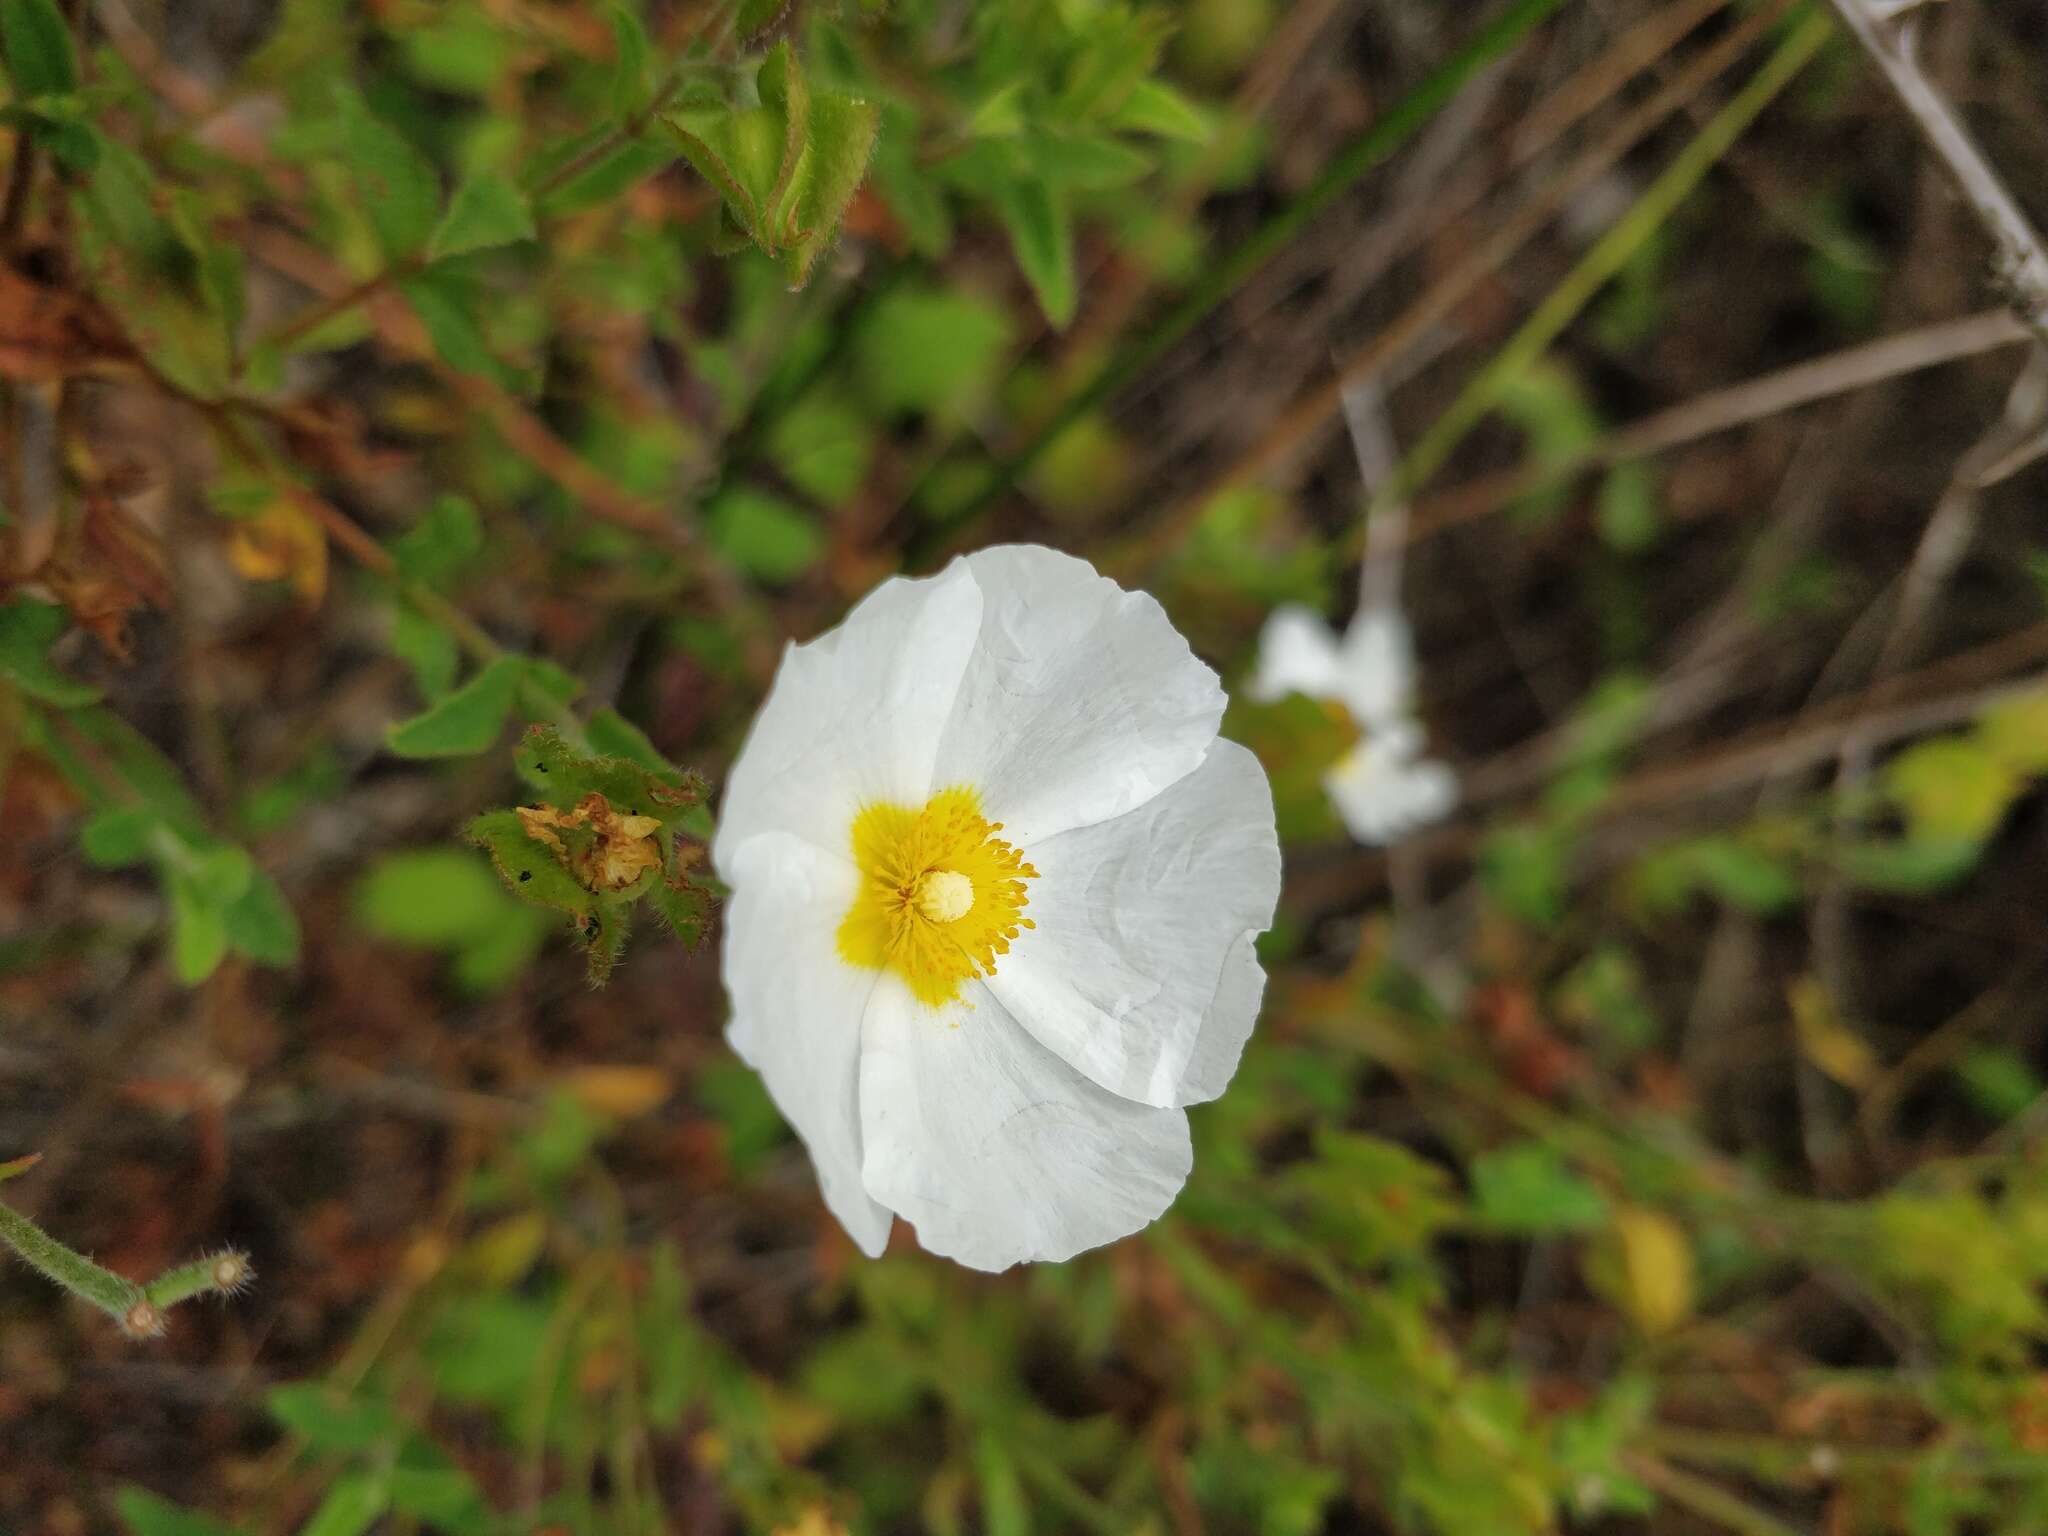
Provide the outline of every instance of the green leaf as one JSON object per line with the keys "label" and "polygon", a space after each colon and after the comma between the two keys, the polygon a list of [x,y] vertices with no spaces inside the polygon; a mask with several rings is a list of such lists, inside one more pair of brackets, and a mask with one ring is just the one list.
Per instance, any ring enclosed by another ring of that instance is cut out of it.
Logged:
{"label": "green leaf", "polygon": [[867,415],[834,391],[813,390],[777,420],[767,433],[766,447],[780,475],[815,501],[829,505],[843,502],[857,491],[867,474],[873,455],[874,430]]}
{"label": "green leaf", "polygon": [[707,528],[712,545],[726,558],[749,574],[774,585],[792,581],[813,567],[825,552],[825,539],[815,520],[798,508],[772,494],[741,486],[720,494],[707,510]]}
{"label": "green leaf", "polygon": [[1607,1218],[1607,1203],[1601,1192],[1569,1167],[1554,1147],[1533,1141],[1513,1145],[1475,1157],[1470,1170],[1475,1213],[1494,1229],[1517,1234],[1561,1233],[1598,1228]]}
{"label": "green leaf", "polygon": [[1020,79],[1001,87],[985,98],[968,117],[962,131],[973,137],[1012,137],[1022,132],[1027,122],[1023,108],[1028,83]]}
{"label": "green leaf", "polygon": [[274,879],[259,871],[254,874],[241,895],[222,909],[229,947],[260,964],[281,968],[296,964],[300,953],[300,931],[295,914]]}
{"label": "green leaf", "polygon": [[399,286],[445,361],[459,372],[482,375],[509,385],[512,377],[492,351],[477,318],[476,308],[479,300],[471,286],[446,269],[435,268],[400,282]]}
{"label": "green leaf", "polygon": [[431,847],[391,853],[377,860],[354,888],[352,904],[356,920],[373,934],[388,940],[419,948],[455,950],[472,944],[521,911],[506,895],[487,862],[468,851],[452,847]]}
{"label": "green leaf", "polygon": [[1707,837],[1688,845],[1688,857],[1697,885],[1729,904],[1752,914],[1766,916],[1787,910],[1799,902],[1800,888],[1796,873],[1781,860],[1739,840],[1726,837]]}
{"label": "green leaf", "polygon": [[325,1498],[297,1536],[362,1536],[390,1507],[390,1486],[386,1476],[363,1473],[345,1473],[332,1484]]}
{"label": "green leaf", "polygon": [[19,97],[27,99],[73,92],[79,85],[77,62],[69,29],[55,0],[0,0],[0,48]]}
{"label": "green leaf", "polygon": [[[591,164],[545,194],[540,200],[541,210],[552,216],[564,216],[612,201],[632,186],[670,165],[676,159],[676,151],[668,145],[644,138],[628,140],[598,156]],[[609,135],[608,129],[599,129],[589,142],[573,141],[564,148],[572,154]],[[537,185],[547,169],[543,167],[531,183]]]}
{"label": "green leaf", "polygon": [[969,418],[989,395],[1013,340],[1012,322],[1005,310],[970,290],[929,288],[905,283],[892,289],[874,302],[852,337],[854,372],[861,401],[875,413],[924,412],[950,421]]}
{"label": "green leaf", "polygon": [[282,1427],[304,1440],[310,1449],[320,1454],[341,1455],[377,1450],[396,1444],[405,1435],[405,1427],[387,1403],[373,1397],[347,1394],[319,1382],[297,1382],[273,1387],[266,1397],[269,1413]]}
{"label": "green leaf", "polygon": [[1078,302],[1070,214],[1063,196],[1041,179],[1011,181],[993,189],[992,195],[1017,260],[1049,323],[1061,330],[1072,320]]}
{"label": "green leaf", "polygon": [[77,708],[97,702],[101,691],[70,678],[48,663],[47,652],[67,627],[64,609],[22,596],[0,608],[0,676],[32,697],[61,709]]}
{"label": "green leaf", "polygon": [[400,602],[393,611],[390,643],[393,654],[406,663],[422,696],[430,701],[439,700],[453,689],[460,666],[460,647],[454,635],[439,622],[426,616],[409,602]]}
{"label": "green leaf", "polygon": [[221,903],[198,880],[174,870],[166,879],[172,925],[171,950],[174,975],[185,985],[196,985],[212,974],[227,951],[228,940],[225,915]]}
{"label": "green leaf", "polygon": [[536,231],[532,211],[526,195],[507,177],[497,172],[480,172],[460,184],[429,240],[426,252],[431,261],[535,239]]}
{"label": "green leaf", "polygon": [[614,709],[608,707],[597,710],[586,724],[585,735],[598,755],[622,758],[660,774],[676,774],[680,780],[680,772],[654,745],[641,729]]}
{"label": "green leaf", "polygon": [[196,1511],[185,1509],[139,1488],[129,1487],[121,1490],[115,1497],[115,1506],[127,1528],[135,1536],[237,1536],[237,1529]]}
{"label": "green leaf", "polygon": [[614,0],[608,10],[614,38],[614,64],[611,97],[614,111],[624,117],[643,111],[655,97],[652,70],[654,52],[636,5],[623,0]]}
{"label": "green leaf", "polygon": [[1113,126],[1128,132],[1141,133],[1193,142],[1205,142],[1212,136],[1213,126],[1209,118],[1172,87],[1153,79],[1137,81],[1110,120]]}
{"label": "green leaf", "polygon": [[354,178],[358,196],[388,258],[397,258],[413,254],[434,228],[439,212],[442,185],[431,164],[394,128],[375,115],[352,88],[335,88],[335,130],[342,159]]}
{"label": "green leaf", "polygon": [[1863,888],[1905,895],[1930,895],[1954,886],[1976,867],[1984,852],[1981,840],[1911,837],[1897,840],[1847,844],[1833,851],[1833,864],[1846,880]]}
{"label": "green leaf", "polygon": [[162,819],[153,808],[143,805],[113,807],[97,812],[82,825],[79,832],[79,845],[88,862],[103,868],[126,867],[146,862],[157,853],[156,836],[165,827]]}
{"label": "green leaf", "polygon": [[441,494],[416,524],[392,543],[392,552],[403,575],[426,586],[443,589],[484,551],[483,527],[472,502],[457,494]]}
{"label": "green leaf", "polygon": [[487,750],[499,737],[526,669],[521,658],[500,656],[470,680],[420,714],[387,729],[387,746],[400,756],[423,758],[473,755]]}
{"label": "green leaf", "polygon": [[742,40],[749,39],[773,26],[789,8],[793,0],[740,0],[736,15],[736,33]]}
{"label": "green leaf", "polygon": [[2022,1055],[2006,1047],[1986,1045],[1971,1049],[1956,1066],[1955,1074],[1979,1109],[1993,1120],[2004,1121],[2026,1109],[2046,1091],[2038,1073]]}

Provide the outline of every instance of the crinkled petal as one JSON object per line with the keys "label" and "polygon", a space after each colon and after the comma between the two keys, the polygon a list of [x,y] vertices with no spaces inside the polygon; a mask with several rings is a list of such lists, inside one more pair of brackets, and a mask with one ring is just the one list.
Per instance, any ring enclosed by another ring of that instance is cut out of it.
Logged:
{"label": "crinkled petal", "polygon": [[1192,1154],[1184,1111],[1141,1106],[1092,1084],[1034,1041],[985,987],[971,986],[962,1004],[938,1012],[921,1006],[896,979],[885,977],[874,989],[863,1023],[860,1095],[866,1190],[914,1224],[923,1247],[976,1269],[999,1271],[1021,1261],[1060,1260],[1139,1230],[1167,1209],[1188,1175]]}
{"label": "crinkled petal", "polygon": [[1410,707],[1415,683],[1415,663],[1411,630],[1402,614],[1381,609],[1361,609],[1344,637],[1340,660],[1342,680],[1338,695],[1361,726],[1371,729],[1392,724]]}
{"label": "crinkled petal", "polygon": [[1021,843],[1116,816],[1143,803],[1197,767],[1214,738],[1226,700],[1214,672],[1197,659],[1150,595],[1126,592],[1081,561],[1041,547],[1015,546],[984,550],[955,564],[972,572],[983,593],[980,633],[944,735],[932,788],[975,785],[986,815],[1004,825],[1008,840]]}
{"label": "crinkled petal", "polygon": [[718,870],[731,880],[731,858],[749,838],[768,831],[791,832],[835,854],[848,854],[851,822],[859,805],[878,799],[920,806],[929,794],[940,741],[981,626],[982,593],[970,572],[959,561],[936,578],[888,580],[860,603],[839,627],[807,644],[787,649],[772,688],[729,777],[713,854]]}
{"label": "crinkled petal", "polygon": [[1258,702],[1273,702],[1293,692],[1319,699],[1336,699],[1344,697],[1344,673],[1338,639],[1322,618],[1303,606],[1291,604],[1274,609],[1260,635],[1256,670],[1246,689],[1249,697]]}
{"label": "crinkled petal", "polygon": [[861,1249],[873,1257],[883,1252],[891,1227],[891,1213],[868,1196],[862,1180],[863,1147],[857,1099],[862,1018],[875,984],[875,973],[852,968],[837,958],[835,932],[853,896],[858,874],[852,865],[789,833],[767,832],[746,839],[725,872],[734,889],[724,914],[723,967],[734,1007],[726,1036],[738,1055],[760,1073],[771,1097],[808,1148],[827,1204]]}
{"label": "crinkled petal", "polygon": [[1324,787],[1351,835],[1361,843],[1376,846],[1393,844],[1448,815],[1458,802],[1456,773],[1447,765],[1434,759],[1416,759],[1410,752],[1397,751],[1370,736],[1325,774]]}
{"label": "crinkled petal", "polygon": [[1028,845],[1026,852],[1040,874],[1032,884],[1028,914],[1036,923],[999,962],[988,988],[1037,1040],[1098,1085],[1147,1104],[1173,1107],[1214,1098],[1228,1084],[1254,1023],[1265,983],[1253,942],[1271,923],[1282,879],[1271,792],[1257,758],[1233,741],[1217,740],[1201,767],[1131,813]]}

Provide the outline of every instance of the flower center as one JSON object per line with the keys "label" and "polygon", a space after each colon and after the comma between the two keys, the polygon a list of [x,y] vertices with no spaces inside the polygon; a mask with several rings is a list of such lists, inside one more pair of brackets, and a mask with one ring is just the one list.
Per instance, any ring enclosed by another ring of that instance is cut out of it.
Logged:
{"label": "flower center", "polygon": [[938,869],[927,872],[918,881],[916,895],[918,909],[931,921],[942,924],[952,923],[967,915],[974,905],[974,889],[971,879],[957,871]]}
{"label": "flower center", "polygon": [[1020,915],[1027,903],[1025,882],[1038,876],[1017,849],[997,836],[1002,827],[983,818],[974,790],[962,787],[939,791],[920,809],[883,802],[863,807],[850,825],[850,844],[862,881],[836,936],[839,953],[848,964],[867,969],[896,971],[920,1002],[934,1008],[955,1000],[965,980],[996,973],[996,957],[1007,952],[1020,931],[1036,924]]}

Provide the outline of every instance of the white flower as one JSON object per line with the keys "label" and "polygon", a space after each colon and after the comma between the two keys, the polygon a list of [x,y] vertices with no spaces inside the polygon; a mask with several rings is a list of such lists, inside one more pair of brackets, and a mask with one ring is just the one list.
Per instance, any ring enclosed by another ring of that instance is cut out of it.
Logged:
{"label": "white flower", "polygon": [[1362,608],[1340,642],[1321,618],[1301,606],[1285,605],[1271,615],[1261,637],[1257,669],[1247,691],[1254,700],[1270,702],[1295,692],[1342,705],[1360,729],[1360,741],[1324,775],[1324,786],[1350,833],[1363,844],[1388,845],[1448,814],[1458,801],[1455,774],[1444,762],[1422,758],[1423,734],[1411,711],[1415,668],[1410,630],[1400,614],[1377,608]]}
{"label": "white flower", "polygon": [[895,1213],[911,1220],[924,1247],[982,1270],[1067,1256],[1141,1229],[1170,1204],[1191,1168],[1185,1105],[1217,1096],[1234,1072],[1265,984],[1252,945],[1275,911],[1281,871],[1269,788],[1252,754],[1216,735],[1225,695],[1149,596],[1126,593],[1082,562],[1038,547],[1006,547],[962,558],[933,579],[885,581],[833,632],[789,652],[729,780],[713,857],[732,890],[723,945],[733,1048],[754,1067],[809,1149],[828,1205],[864,1252],[881,1253]]}

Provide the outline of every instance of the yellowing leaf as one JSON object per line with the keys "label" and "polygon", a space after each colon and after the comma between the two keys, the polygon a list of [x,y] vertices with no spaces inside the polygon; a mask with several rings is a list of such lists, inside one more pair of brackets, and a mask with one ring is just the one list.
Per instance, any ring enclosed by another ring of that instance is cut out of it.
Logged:
{"label": "yellowing leaf", "polygon": [[547,1218],[536,1210],[501,1219],[468,1241],[456,1261],[463,1273],[476,1279],[489,1289],[500,1289],[519,1283],[538,1261],[547,1238]]}
{"label": "yellowing leaf", "polygon": [[327,582],[328,554],[324,530],[307,514],[287,499],[272,501],[254,517],[234,524],[227,546],[228,559],[236,572],[248,581],[287,581],[307,608],[319,606]]}
{"label": "yellowing leaf", "polygon": [[1878,1063],[1868,1044],[1840,1018],[1826,989],[1810,975],[1796,979],[1787,990],[1798,1043],[1803,1058],[1839,1084],[1858,1092],[1868,1087],[1878,1074]]}
{"label": "yellowing leaf", "polygon": [[1887,791],[1900,807],[1916,837],[1982,840],[1994,832],[2023,785],[2012,764],[1977,742],[1961,735],[1922,741],[1888,762],[1884,776]]}
{"label": "yellowing leaf", "polygon": [[1690,1317],[1695,1303],[1695,1271],[1693,1254],[1686,1234],[1676,1221],[1653,1209],[1631,1206],[1616,1211],[1614,1225],[1620,1246],[1622,1303],[1635,1323],[1647,1335],[1667,1333]]}
{"label": "yellowing leaf", "polygon": [[2031,776],[2048,773],[2048,689],[2029,691],[1994,704],[1979,720],[1978,741],[1988,754],[2015,773]]}
{"label": "yellowing leaf", "polygon": [[562,1078],[562,1087],[583,1106],[613,1119],[628,1120],[647,1114],[665,1102],[673,1093],[674,1083],[665,1069],[647,1066],[613,1065],[578,1068]]}

